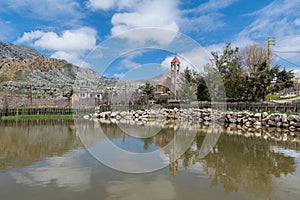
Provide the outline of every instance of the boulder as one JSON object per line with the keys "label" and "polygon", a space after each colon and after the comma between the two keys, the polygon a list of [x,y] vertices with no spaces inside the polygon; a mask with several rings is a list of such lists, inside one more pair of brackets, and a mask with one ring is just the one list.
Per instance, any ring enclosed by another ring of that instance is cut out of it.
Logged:
{"label": "boulder", "polygon": [[245,126],[250,127],[252,126],[252,122],[251,121],[247,121],[245,124]]}
{"label": "boulder", "polygon": [[291,115],[287,117],[287,120],[290,122],[295,120],[295,116],[293,115]]}
{"label": "boulder", "polygon": [[238,121],[234,118],[230,118],[229,121],[231,123],[236,123]]}
{"label": "boulder", "polygon": [[255,113],[254,116],[256,118],[261,118],[261,113]]}
{"label": "boulder", "polygon": [[282,114],[281,119],[282,122],[284,123],[288,122],[288,118],[286,114]]}
{"label": "boulder", "polygon": [[269,126],[275,126],[273,127],[277,126],[275,121],[274,121],[270,119],[269,119],[267,123]]}
{"label": "boulder", "polygon": [[262,118],[266,118],[268,115],[268,113],[267,112],[263,112],[262,114]]}
{"label": "boulder", "polygon": [[282,126],[282,122],[277,122],[276,125],[277,127],[281,127]]}

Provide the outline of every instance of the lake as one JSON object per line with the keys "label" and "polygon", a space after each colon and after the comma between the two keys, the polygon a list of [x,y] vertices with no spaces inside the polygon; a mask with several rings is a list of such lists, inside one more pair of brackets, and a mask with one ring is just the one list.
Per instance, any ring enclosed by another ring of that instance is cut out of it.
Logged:
{"label": "lake", "polygon": [[[203,125],[179,124],[175,122],[165,122],[144,124],[132,123],[113,123],[94,121],[77,121],[59,120],[53,121],[34,120],[30,121],[12,121],[0,122],[0,193],[1,199],[9,200],[22,199],[99,199],[103,200],[120,199],[124,200],[153,199],[251,199],[281,199],[290,200],[299,199],[300,193],[300,149],[299,144],[272,140],[257,136],[247,136],[228,133],[228,129],[220,125]],[[145,154],[145,156],[153,152],[159,152],[154,156],[140,163],[115,152],[110,148],[111,144],[135,155]],[[135,170],[136,173],[128,173],[119,171],[110,167],[114,167],[126,171]],[[148,173],[140,173],[144,170]]]}

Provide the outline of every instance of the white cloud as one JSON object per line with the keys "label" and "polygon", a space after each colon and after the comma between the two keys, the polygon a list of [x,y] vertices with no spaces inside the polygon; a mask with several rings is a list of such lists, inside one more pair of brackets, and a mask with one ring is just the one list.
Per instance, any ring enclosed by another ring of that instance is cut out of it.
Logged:
{"label": "white cloud", "polygon": [[226,24],[225,22],[222,18],[224,14],[221,14],[221,10],[228,7],[234,3],[238,1],[239,0],[211,0],[209,1],[201,4],[197,7],[189,9],[182,10],[181,13],[181,18],[179,24],[182,29],[186,32],[197,32],[197,34],[201,33],[205,33],[217,30],[227,25]]}
{"label": "white cloud", "polygon": [[282,39],[278,41],[277,42],[275,38],[276,46],[273,48],[277,51],[300,51],[300,34],[298,35],[291,35],[280,38]]}
{"label": "white cloud", "polygon": [[52,54],[51,57],[52,58],[62,59],[68,61],[68,62],[81,67],[86,68],[90,67],[90,64],[86,62],[85,62],[81,59],[79,54],[83,54],[80,52],[69,52],[61,51],[57,51]]}
{"label": "white cloud", "polygon": [[294,26],[294,19],[298,16],[298,12],[300,8],[300,0],[290,1],[285,0],[283,1],[276,0],[267,6],[262,9],[251,14],[257,18],[248,26],[244,30],[240,32],[239,37],[256,38],[254,39],[265,38],[268,36],[273,36],[282,37],[286,35],[290,35],[299,34],[299,29]]}
{"label": "white cloud", "polygon": [[[119,0],[121,1],[113,0],[112,1],[106,0],[89,0],[88,7],[95,10],[102,10],[117,9],[118,11],[112,16],[111,23],[112,23],[111,34],[115,36],[130,30],[142,28],[158,28],[171,30],[176,32],[179,31],[179,27],[177,23],[179,19],[179,10],[177,6],[177,0],[154,0],[150,1],[146,0]],[[128,37],[128,39],[136,41],[143,42],[147,40],[154,40],[160,43],[166,43],[171,41],[175,36],[170,38],[169,35],[160,35],[157,31],[149,30],[142,33],[135,34],[131,32],[130,34],[124,34],[120,37]]]}
{"label": "white cloud", "polygon": [[[272,50],[277,51],[300,51],[300,30],[298,26],[297,26],[300,7],[300,0],[289,1],[287,0],[276,0],[271,3],[265,7],[249,15],[256,17],[255,20],[248,26],[241,31],[238,35],[236,41],[242,42],[247,40],[256,42],[259,41],[263,41],[266,45],[268,36],[275,36],[275,46],[272,46]],[[286,54],[282,56],[289,59],[289,61],[296,63],[300,61],[298,54]],[[287,63],[283,64],[291,65]]]}
{"label": "white cloud", "polygon": [[84,56],[86,51],[91,50],[96,46],[96,39],[97,33],[94,29],[87,27],[82,27],[82,28],[70,30],[66,30],[60,35],[54,32],[34,31],[29,32],[25,32],[22,37],[17,40],[18,43],[28,43],[34,47],[43,49],[52,52],[54,52],[51,57],[60,59],[64,59],[73,64],[84,67],[90,67],[87,63],[83,62],[81,58]]}
{"label": "white cloud", "polygon": [[113,0],[89,0],[88,5],[88,7],[93,9],[96,10],[107,10],[113,8],[115,5],[115,1]]}
{"label": "white cloud", "polygon": [[151,27],[165,28],[171,30],[178,31],[178,27],[176,21],[179,13],[178,12],[176,1],[168,0],[163,1],[155,0],[153,1],[146,1],[138,7],[135,8],[132,12],[116,13],[112,18],[112,25],[114,26],[112,29],[112,34],[114,35],[127,30],[136,28]]}
{"label": "white cloud", "polygon": [[[189,69],[193,69],[199,72],[204,72],[204,67],[208,62],[209,64],[210,54],[203,48],[195,48],[190,51],[182,53],[183,54],[177,55],[181,63],[181,69],[179,70],[184,71],[185,67],[189,67]],[[168,56],[163,60],[161,64],[162,68],[166,68],[170,69],[170,63],[174,56]]]}
{"label": "white cloud", "polygon": [[46,32],[40,31],[39,30],[37,31],[25,32],[22,37],[17,40],[18,43],[29,42],[30,42],[34,40],[42,37],[45,33]]}
{"label": "white cloud", "polygon": [[90,50],[94,48],[96,44],[96,36],[97,32],[94,29],[87,27],[77,29],[64,31],[60,36],[54,32],[50,32],[36,31],[28,32],[24,33],[22,37],[18,41],[19,43],[28,42],[33,42],[33,46],[48,50],[63,51],[86,50]]}
{"label": "white cloud", "polygon": [[300,26],[300,18],[298,18],[294,20],[294,24],[298,26]]}
{"label": "white cloud", "polygon": [[89,2],[87,4],[88,7],[94,10],[103,10],[105,11],[118,8],[117,9],[119,10],[127,8],[127,9],[131,9],[134,7],[139,6],[139,3],[144,3],[142,2],[146,0],[89,0]]}
{"label": "white cloud", "polygon": [[198,12],[202,12],[202,13],[206,12],[210,12],[217,11],[221,9],[223,9],[238,1],[239,0],[210,0],[207,2],[202,4],[198,7],[193,10],[197,10]]}

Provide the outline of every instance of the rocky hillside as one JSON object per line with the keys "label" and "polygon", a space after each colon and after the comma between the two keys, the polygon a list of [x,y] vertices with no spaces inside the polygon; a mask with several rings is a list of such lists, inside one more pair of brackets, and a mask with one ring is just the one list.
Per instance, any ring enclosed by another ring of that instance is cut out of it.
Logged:
{"label": "rocky hillside", "polygon": [[32,58],[34,57],[41,56],[42,54],[35,50],[31,48],[23,46],[17,46],[13,44],[6,44],[1,41],[0,42],[0,58],[4,58],[20,60],[28,58]]}
{"label": "rocky hillside", "polygon": [[32,89],[34,98],[51,98],[65,97],[73,88],[74,84],[76,84],[76,88],[82,88],[92,90],[103,90],[116,82],[116,79],[111,79],[101,76],[96,72],[90,69],[85,69],[71,64],[64,60],[60,60],[46,57],[35,50],[27,47],[13,45],[0,42],[0,87],[1,85],[0,93],[6,93],[17,96],[28,96],[29,86]]}

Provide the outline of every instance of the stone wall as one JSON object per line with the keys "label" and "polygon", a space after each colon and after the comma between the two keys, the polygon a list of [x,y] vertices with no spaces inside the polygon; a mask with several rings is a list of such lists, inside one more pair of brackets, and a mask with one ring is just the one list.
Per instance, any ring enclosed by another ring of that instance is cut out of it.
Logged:
{"label": "stone wall", "polygon": [[275,127],[288,129],[291,131],[300,130],[300,115],[290,115],[279,113],[274,113],[270,114],[266,112],[260,113],[252,113],[247,111],[239,112],[230,112],[218,111],[210,109],[199,109],[195,108],[185,109],[176,109],[178,108],[170,109],[163,108],[161,109],[151,110],[124,111],[120,111],[96,112],[85,117],[88,118],[97,118],[114,119],[118,120],[122,119],[139,121],[140,120],[155,120],[159,119],[176,120],[184,121],[205,122],[210,122],[215,121],[246,126],[247,127],[254,127],[259,128],[264,126],[267,127]]}

